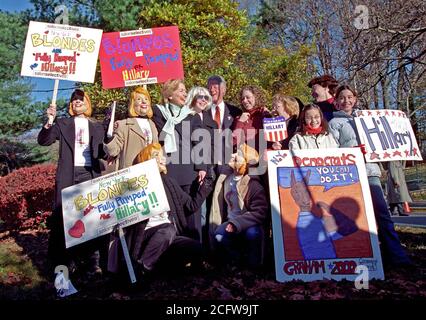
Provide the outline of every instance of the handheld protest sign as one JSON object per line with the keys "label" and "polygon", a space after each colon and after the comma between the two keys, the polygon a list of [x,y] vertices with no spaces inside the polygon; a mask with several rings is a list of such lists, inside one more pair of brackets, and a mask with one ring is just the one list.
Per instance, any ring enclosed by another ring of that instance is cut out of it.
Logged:
{"label": "handheld protest sign", "polygon": [[288,137],[287,128],[286,122],[284,117],[280,116],[279,117],[271,118],[264,118],[263,121],[263,125],[265,137],[266,142],[267,141],[274,142],[278,142],[283,140],[287,138]]}
{"label": "handheld protest sign", "polygon": [[121,226],[118,227],[119,238],[122,246],[123,252],[125,258],[126,266],[127,266],[131,282],[131,283],[135,283],[137,281],[136,278],[134,270],[130,257],[129,252],[126,241],[125,239],[123,230]]}
{"label": "handheld protest sign", "polygon": [[98,178],[68,187],[62,190],[63,217],[66,246],[68,248],[109,233],[117,226],[126,227],[147,219],[153,216],[170,210],[156,160],[152,159]]}
{"label": "handheld protest sign", "polygon": [[102,86],[106,89],[165,82],[170,79],[184,79],[181,48],[180,47],[179,28],[174,26],[118,32],[103,33],[100,51],[100,60],[102,79]]}
{"label": "handheld protest sign", "polygon": [[357,270],[365,269],[367,279],[384,279],[383,270],[374,213],[363,156],[359,148],[342,148],[338,149],[293,150],[293,152],[281,150],[268,151],[268,168],[274,245],[276,277],[281,282],[296,280],[311,281],[327,279],[356,281],[358,277]]}
{"label": "handheld protest sign", "polygon": [[397,110],[384,110],[363,110],[357,111],[357,117],[355,117],[355,121],[358,133],[361,141],[365,146],[367,153],[365,156],[366,162],[382,162],[398,160],[422,160],[422,156],[419,148],[409,119],[403,111]]}
{"label": "handheld protest sign", "polygon": [[97,61],[102,34],[102,30],[75,26],[30,21],[26,41],[24,55],[21,70],[21,76],[37,77],[93,83],[95,75]]}

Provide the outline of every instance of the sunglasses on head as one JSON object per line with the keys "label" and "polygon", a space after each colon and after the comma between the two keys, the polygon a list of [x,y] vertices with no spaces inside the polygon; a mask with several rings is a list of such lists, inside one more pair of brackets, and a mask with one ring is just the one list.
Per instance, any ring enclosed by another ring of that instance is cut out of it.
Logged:
{"label": "sunglasses on head", "polygon": [[206,100],[207,102],[209,100],[209,96],[207,95],[197,95],[196,98],[201,100],[202,99]]}

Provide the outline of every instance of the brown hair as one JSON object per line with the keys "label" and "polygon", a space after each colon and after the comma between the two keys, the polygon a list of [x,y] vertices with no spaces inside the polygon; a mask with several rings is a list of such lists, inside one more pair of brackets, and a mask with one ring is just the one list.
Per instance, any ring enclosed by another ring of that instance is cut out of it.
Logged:
{"label": "brown hair", "polygon": [[310,80],[307,87],[311,88],[315,85],[317,84],[325,88],[328,88],[331,95],[335,96],[336,89],[338,85],[338,81],[333,77],[327,74],[322,76],[316,77]]}
{"label": "brown hair", "polygon": [[77,96],[83,96],[84,101],[85,105],[86,103],[87,109],[83,114],[87,117],[90,117],[92,113],[93,110],[92,109],[91,101],[89,97],[84,91],[80,89],[76,89],[72,94],[70,100],[68,113],[72,116],[75,116],[75,114],[72,108],[72,102],[76,97]]}
{"label": "brown hair", "polygon": [[241,89],[239,94],[240,100],[241,101],[242,100],[242,96],[244,91],[251,91],[255,98],[255,108],[265,107],[266,105],[265,99],[263,94],[260,88],[254,85],[246,85]]}
{"label": "brown hair", "polygon": [[169,104],[169,98],[173,93],[174,91],[178,89],[180,83],[181,84],[185,85],[184,84],[183,80],[179,79],[170,79],[163,84],[161,91],[162,96],[161,99],[161,104],[166,105],[168,102]]}
{"label": "brown hair", "polygon": [[354,96],[357,97],[357,94],[355,90],[353,89],[348,85],[342,85],[337,88],[335,98],[337,99],[340,94],[343,90],[347,90],[351,91]]}
{"label": "brown hair", "polygon": [[153,116],[153,113],[151,105],[151,98],[149,93],[148,90],[143,87],[136,87],[131,93],[130,97],[130,101],[128,109],[128,113],[130,117],[138,117],[139,115],[135,112],[134,105],[134,101],[136,98],[136,94],[141,94],[148,98],[149,102],[149,106],[147,112],[147,117],[150,118]]}
{"label": "brown hair", "polygon": [[321,118],[321,123],[322,129],[321,134],[329,133],[328,132],[328,123],[326,119],[324,117],[323,113],[321,109],[318,105],[314,104],[307,104],[303,109],[300,115],[299,120],[299,125],[300,131],[302,135],[306,135],[307,131],[307,129],[305,121],[305,115],[307,111],[312,109],[316,109],[319,111]]}
{"label": "brown hair", "polygon": [[272,98],[272,103],[277,102],[281,102],[283,105],[284,110],[292,117],[294,116],[297,118],[299,115],[299,104],[297,100],[293,97],[291,96],[287,96],[280,93],[276,93]]}

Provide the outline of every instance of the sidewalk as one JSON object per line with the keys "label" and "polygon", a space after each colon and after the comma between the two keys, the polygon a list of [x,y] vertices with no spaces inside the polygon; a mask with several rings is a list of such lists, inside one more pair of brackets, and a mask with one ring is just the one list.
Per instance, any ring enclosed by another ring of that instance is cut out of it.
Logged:
{"label": "sidewalk", "polygon": [[404,226],[418,227],[422,228],[426,228],[426,201],[416,201],[410,204],[411,211],[408,216],[392,216],[392,220],[394,221],[395,225]]}

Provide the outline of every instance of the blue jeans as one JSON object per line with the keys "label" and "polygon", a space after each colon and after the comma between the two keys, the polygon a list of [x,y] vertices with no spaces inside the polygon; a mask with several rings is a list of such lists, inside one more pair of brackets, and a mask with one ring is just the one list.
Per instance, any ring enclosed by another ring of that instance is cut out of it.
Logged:
{"label": "blue jeans", "polygon": [[385,261],[387,260],[392,264],[398,265],[399,264],[406,264],[410,263],[410,260],[402,247],[398,236],[394,228],[394,224],[391,217],[383,192],[379,177],[369,176],[368,178],[372,201],[375,214],[378,231],[378,235],[381,246],[382,257]]}
{"label": "blue jeans", "polygon": [[215,246],[225,254],[224,258],[228,261],[235,261],[240,259],[243,255],[247,255],[247,263],[249,267],[254,268],[261,266],[263,264],[264,254],[265,234],[264,229],[261,225],[255,225],[246,229],[239,233],[234,232],[230,233],[225,230],[229,222],[225,222],[218,227],[215,232]]}

